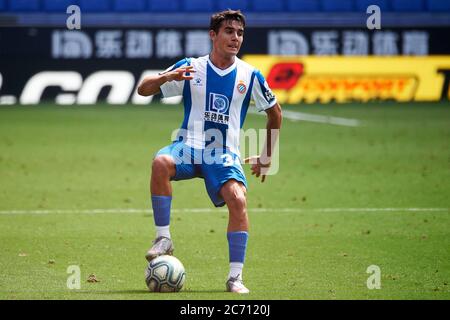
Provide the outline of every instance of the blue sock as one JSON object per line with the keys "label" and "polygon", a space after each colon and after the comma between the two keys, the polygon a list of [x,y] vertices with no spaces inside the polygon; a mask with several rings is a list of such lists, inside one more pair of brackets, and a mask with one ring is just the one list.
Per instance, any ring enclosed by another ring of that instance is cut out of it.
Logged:
{"label": "blue sock", "polygon": [[168,226],[170,223],[170,212],[172,196],[153,196],[152,194],[152,203],[154,220],[155,224],[157,227]]}
{"label": "blue sock", "polygon": [[243,264],[245,259],[246,250],[248,238],[248,231],[237,231],[235,232],[227,232],[227,236],[229,247],[229,263],[237,262]]}

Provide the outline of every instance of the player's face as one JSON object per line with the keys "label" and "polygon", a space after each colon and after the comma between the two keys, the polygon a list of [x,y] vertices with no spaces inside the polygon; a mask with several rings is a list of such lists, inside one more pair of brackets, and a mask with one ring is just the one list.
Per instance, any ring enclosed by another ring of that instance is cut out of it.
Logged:
{"label": "player's face", "polygon": [[241,23],[235,20],[228,20],[223,22],[217,34],[212,31],[212,37],[214,49],[217,50],[226,56],[235,56],[239,52],[243,39],[244,30]]}

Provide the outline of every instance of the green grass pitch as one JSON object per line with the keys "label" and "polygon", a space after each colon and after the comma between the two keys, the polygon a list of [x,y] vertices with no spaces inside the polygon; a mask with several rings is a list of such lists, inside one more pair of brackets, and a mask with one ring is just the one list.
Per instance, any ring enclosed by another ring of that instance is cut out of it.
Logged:
{"label": "green grass pitch", "polygon": [[[50,105],[0,107],[0,299],[363,299],[450,299],[450,104],[387,104],[371,104],[284,106],[285,110],[356,119],[362,122],[358,128],[284,119],[280,144],[280,171],[262,184],[245,168],[249,184],[248,197],[250,232],[244,275],[251,294],[243,297],[224,292],[228,265],[228,251],[226,238],[227,212],[212,206],[200,179],[173,183],[174,193],[171,231],[175,244],[175,254],[183,263],[188,274],[185,286],[181,293],[159,294],[147,292],[144,280],[145,252],[154,236],[148,188],[151,159],[155,152],[169,143],[172,130],[178,127],[183,117],[181,107],[155,104],[143,107],[106,105],[66,107]],[[66,285],[69,265],[78,265],[81,271],[81,290],[69,290]],[[381,272],[381,289],[369,289],[367,267],[377,265]],[[265,118],[249,113],[245,127],[265,128]],[[99,282],[87,283],[90,274],[95,274]]]}

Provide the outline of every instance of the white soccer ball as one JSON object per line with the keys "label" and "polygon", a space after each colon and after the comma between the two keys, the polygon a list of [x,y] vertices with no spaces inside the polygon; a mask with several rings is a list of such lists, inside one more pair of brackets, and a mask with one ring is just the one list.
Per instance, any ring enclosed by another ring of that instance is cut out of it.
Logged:
{"label": "white soccer ball", "polygon": [[164,255],[156,258],[149,262],[145,272],[145,281],[149,290],[152,292],[176,292],[180,291],[184,284],[186,276],[184,266],[178,259],[173,256],[168,255]]}

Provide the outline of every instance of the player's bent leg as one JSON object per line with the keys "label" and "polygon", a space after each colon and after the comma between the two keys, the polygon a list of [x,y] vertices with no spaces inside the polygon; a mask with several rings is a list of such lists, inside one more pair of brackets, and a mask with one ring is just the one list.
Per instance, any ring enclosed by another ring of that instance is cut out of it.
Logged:
{"label": "player's bent leg", "polygon": [[152,167],[151,180],[150,184],[154,221],[156,229],[156,237],[151,248],[146,253],[145,258],[150,261],[159,256],[167,254],[172,256],[174,248],[169,229],[170,221],[170,211],[172,196],[172,190],[170,180],[176,174],[175,163],[172,157],[168,155],[159,155],[153,160]]}
{"label": "player's bent leg", "polygon": [[233,179],[231,179],[224,184],[220,191],[220,194],[224,200],[228,208],[229,212],[229,222],[227,232],[241,231],[248,231],[248,223],[246,195],[246,189],[243,184]]}
{"label": "player's bent leg", "polygon": [[244,263],[248,238],[248,219],[246,205],[246,190],[242,183],[235,180],[230,180],[225,183],[221,189],[220,194],[227,205],[229,212],[229,220],[227,236],[229,247],[229,253],[230,271],[226,285],[226,290],[230,292],[241,293],[249,293],[249,291],[244,285],[242,279],[242,271]]}
{"label": "player's bent leg", "polygon": [[167,155],[159,155],[153,159],[152,167],[150,189],[152,195],[161,195],[172,196],[172,190],[171,186],[170,179],[175,176],[176,172],[175,161],[171,156]]}

